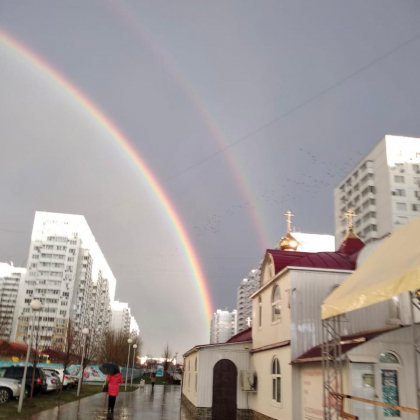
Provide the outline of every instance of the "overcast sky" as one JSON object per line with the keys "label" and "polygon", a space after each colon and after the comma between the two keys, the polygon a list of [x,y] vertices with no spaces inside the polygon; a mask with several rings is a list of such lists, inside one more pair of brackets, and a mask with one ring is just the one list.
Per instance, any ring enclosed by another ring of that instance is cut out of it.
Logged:
{"label": "overcast sky", "polygon": [[[195,1],[34,1],[0,0],[0,29],[17,39],[55,68],[97,104],[128,137],[165,189],[183,221],[202,264],[215,309],[235,308],[238,282],[261,260],[266,248],[274,245],[285,232],[284,212],[290,208],[295,213],[294,226],[305,232],[333,234],[333,187],[350,168],[386,134],[420,136],[420,4],[419,0]],[[145,344],[144,351],[159,356],[166,341],[179,352],[209,340],[200,299],[180,242],[167,216],[142,175],[108,133],[58,86],[0,43],[0,197],[0,261],[13,260],[16,265],[26,264],[34,212],[38,210],[84,214],[118,280],[116,298],[128,302],[139,324]]]}

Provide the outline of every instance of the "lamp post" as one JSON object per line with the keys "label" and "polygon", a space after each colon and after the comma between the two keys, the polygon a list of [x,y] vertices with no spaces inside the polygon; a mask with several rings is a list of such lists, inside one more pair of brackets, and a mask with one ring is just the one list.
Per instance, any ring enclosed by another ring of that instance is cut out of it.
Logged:
{"label": "lamp post", "polygon": [[138,344],[134,344],[133,347],[133,361],[131,375],[131,386],[133,386],[133,373],[135,361],[136,350],[138,346],[136,345]]}
{"label": "lamp post", "polygon": [[33,332],[35,324],[35,316],[33,313],[41,310],[43,306],[40,300],[35,299],[30,302],[30,307],[32,310],[32,330],[30,327],[31,322],[29,325],[30,333],[29,337],[29,341],[27,351],[23,376],[21,384],[21,388],[19,398],[18,409],[18,413],[20,413],[22,409],[23,400],[25,392],[26,384],[26,378],[29,358],[31,346],[32,344]]}
{"label": "lamp post", "polygon": [[133,341],[130,337],[127,341],[129,345],[128,355],[127,368],[126,373],[125,386],[125,390],[126,392],[128,377],[129,362],[130,354],[131,344]]}
{"label": "lamp post", "polygon": [[77,393],[77,397],[79,397],[81,387],[82,379],[83,381],[84,370],[83,366],[85,350],[86,342],[87,335],[89,334],[89,330],[88,328],[84,328],[82,331],[82,333],[84,336],[83,342],[83,346],[81,362],[81,374],[79,378],[78,385]]}

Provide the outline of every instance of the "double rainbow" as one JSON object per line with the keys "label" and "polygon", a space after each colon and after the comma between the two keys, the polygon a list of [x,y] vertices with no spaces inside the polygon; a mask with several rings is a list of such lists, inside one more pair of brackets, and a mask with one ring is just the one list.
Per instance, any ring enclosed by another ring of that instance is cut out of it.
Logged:
{"label": "double rainbow", "polygon": [[190,266],[202,301],[206,317],[209,321],[212,315],[212,302],[201,266],[195,250],[184,226],[173,204],[153,173],[146,164],[139,153],[116,125],[100,109],[93,101],[80,91],[77,87],[40,57],[32,51],[3,31],[0,31],[0,43],[13,53],[24,59],[31,69],[41,72],[57,85],[82,107],[91,117],[99,123],[101,127],[109,133],[114,140],[118,143],[142,174],[147,181],[172,223],[175,231],[179,239],[183,246],[183,250]]}

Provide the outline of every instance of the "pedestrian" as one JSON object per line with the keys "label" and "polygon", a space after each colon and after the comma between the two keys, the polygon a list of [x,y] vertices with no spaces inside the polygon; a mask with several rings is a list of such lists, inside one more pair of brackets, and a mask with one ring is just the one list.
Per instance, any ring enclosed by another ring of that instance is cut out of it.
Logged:
{"label": "pedestrian", "polygon": [[119,385],[120,383],[124,383],[124,380],[120,372],[116,370],[112,375],[108,375],[106,379],[106,381],[108,384],[108,412],[109,412],[113,413],[116,400],[116,399],[119,394]]}
{"label": "pedestrian", "polygon": [[152,391],[154,390],[155,380],[156,376],[155,373],[152,373],[151,377]]}

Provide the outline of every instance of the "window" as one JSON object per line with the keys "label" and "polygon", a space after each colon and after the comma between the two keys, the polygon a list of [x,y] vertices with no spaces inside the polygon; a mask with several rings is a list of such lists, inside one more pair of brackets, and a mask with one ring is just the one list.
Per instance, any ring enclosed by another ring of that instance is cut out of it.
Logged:
{"label": "window", "polygon": [[406,203],[398,203],[397,201],[396,206],[397,210],[403,211],[407,210],[407,206]]}
{"label": "window", "polygon": [[393,195],[402,196],[406,196],[406,191],[403,189],[397,189],[395,190]]}
{"label": "window", "polygon": [[278,285],[277,285],[273,287],[272,298],[272,322],[276,322],[280,320],[281,318],[281,302],[280,289]]}
{"label": "window", "polygon": [[393,320],[400,320],[400,301],[399,296],[394,296],[389,300],[390,310],[390,319]]}
{"label": "window", "polygon": [[195,361],[195,392],[197,392],[198,384],[198,361],[196,356]]}
{"label": "window", "polygon": [[[399,380],[398,376],[399,372],[399,362],[397,357],[393,354],[389,352],[384,352],[379,355],[379,363],[381,363],[380,368],[382,392],[382,401],[394,405],[400,405],[399,394]],[[384,417],[400,418],[400,411],[392,408],[384,408],[383,413]]]}
{"label": "window", "polygon": [[261,327],[262,327],[262,302],[261,295],[258,299],[258,326]]}
{"label": "window", "polygon": [[281,373],[279,360],[278,360],[276,356],[273,360],[272,365],[272,398],[273,402],[280,403],[281,403]]}
{"label": "window", "polygon": [[412,210],[415,211],[420,211],[420,205],[418,204],[412,204]]}
{"label": "window", "polygon": [[188,364],[188,388],[190,388],[191,376],[190,361],[189,359]]}
{"label": "window", "polygon": [[413,171],[418,174],[420,174],[420,165],[418,164],[413,164]]}
{"label": "window", "polygon": [[404,176],[400,175],[395,175],[394,178],[395,182],[398,183],[404,183],[405,179]]}

